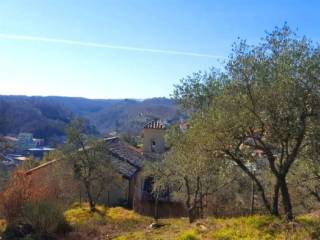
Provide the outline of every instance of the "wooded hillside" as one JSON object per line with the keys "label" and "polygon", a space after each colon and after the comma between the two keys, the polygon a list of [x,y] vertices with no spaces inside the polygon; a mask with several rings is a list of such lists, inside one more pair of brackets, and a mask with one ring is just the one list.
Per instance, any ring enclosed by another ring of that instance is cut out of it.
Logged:
{"label": "wooded hillside", "polygon": [[4,119],[0,123],[0,132],[3,134],[16,134],[20,132],[32,132],[36,138],[45,138],[47,141],[53,138],[65,135],[65,127],[73,118],[77,117],[86,118],[89,132],[95,134],[106,134],[113,131],[124,133],[129,132],[135,134],[139,133],[143,126],[149,119],[156,118],[172,121],[178,120],[180,115],[176,106],[173,101],[165,98],[159,98],[147,99],[142,101],[136,100],[121,99],[117,100],[94,100],[82,98],[60,97],[38,97],[16,96],[0,96],[0,112]]}

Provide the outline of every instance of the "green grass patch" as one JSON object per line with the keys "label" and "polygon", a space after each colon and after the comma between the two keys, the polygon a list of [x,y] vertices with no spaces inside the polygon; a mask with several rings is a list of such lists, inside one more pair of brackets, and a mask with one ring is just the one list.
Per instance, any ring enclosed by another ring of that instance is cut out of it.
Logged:
{"label": "green grass patch", "polygon": [[97,209],[95,212],[91,212],[88,204],[78,205],[78,204],[73,207],[66,211],[65,211],[64,215],[67,221],[72,225],[81,225],[86,224],[90,222],[102,223],[107,221],[107,208],[103,206],[98,205],[96,208]]}
{"label": "green grass patch", "polygon": [[[146,239],[146,233],[142,231],[138,231],[140,232],[135,232],[129,233],[125,235],[119,236],[113,239],[116,240],[133,240]],[[150,239],[149,237],[148,239]]]}
{"label": "green grass patch", "polygon": [[91,213],[87,204],[81,205],[75,205],[65,213],[65,217],[70,224],[74,226],[83,226],[80,232],[84,233],[89,232],[94,232],[99,236],[108,236],[116,240],[160,240],[164,239],[169,240],[232,240],[240,239],[249,240],[257,239],[262,240],[305,240],[320,239],[320,216],[305,215],[298,217],[296,223],[287,223],[280,219],[265,215],[260,215],[243,217],[225,218],[210,218],[201,220],[197,223],[189,224],[188,219],[184,218],[179,218],[161,219],[160,222],[163,226],[152,230],[149,226],[152,222],[152,218],[142,216],[130,210],[118,207],[114,208],[108,208],[101,206],[97,206],[98,212]]}
{"label": "green grass patch", "polygon": [[269,216],[251,216],[247,217],[243,217],[224,219],[213,219],[212,222],[215,226],[216,229],[211,233],[211,239],[228,240],[242,239],[246,239],[273,240],[271,239],[279,240],[283,240],[288,239],[292,240],[299,239],[303,240],[312,239],[319,239],[320,233],[320,219],[314,218],[302,217],[298,217],[297,222],[291,223],[287,223],[277,218]]}
{"label": "green grass patch", "polygon": [[178,239],[179,240],[199,240],[198,235],[198,234],[197,230],[189,230],[191,231],[187,231],[182,234]]}

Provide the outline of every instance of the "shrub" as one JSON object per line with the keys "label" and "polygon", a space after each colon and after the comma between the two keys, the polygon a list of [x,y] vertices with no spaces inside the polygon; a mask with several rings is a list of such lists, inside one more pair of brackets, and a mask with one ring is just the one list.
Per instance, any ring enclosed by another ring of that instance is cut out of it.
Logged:
{"label": "shrub", "polygon": [[24,239],[26,236],[34,234],[34,230],[33,230],[32,226],[25,224],[17,224],[15,225],[11,225],[7,226],[5,230],[2,234],[1,236],[3,240],[13,240]]}
{"label": "shrub", "polygon": [[199,238],[197,236],[197,231],[195,230],[190,230],[192,231],[188,231],[182,234],[178,239],[179,240],[199,240]]}
{"label": "shrub", "polygon": [[62,209],[56,204],[52,202],[42,200],[44,201],[31,202],[26,204],[23,210],[22,215],[22,221],[27,224],[31,225],[35,232],[42,234],[63,233],[70,231],[70,228],[67,223],[64,217]]}
{"label": "shrub", "polygon": [[[21,171],[16,171],[12,176],[6,187],[2,193],[0,193],[0,210],[2,215],[5,219],[6,224],[6,228],[3,232],[3,239],[16,239],[28,237],[30,239],[48,239],[51,233],[65,233],[70,231],[70,227],[64,218],[62,209],[58,206],[57,202],[59,202],[57,198],[51,198],[59,193],[56,189],[52,190],[52,186],[46,182],[40,186],[36,185],[39,181],[32,175],[27,175]],[[0,228],[4,228],[1,225]]]}
{"label": "shrub", "polygon": [[8,184],[4,190],[0,195],[0,210],[6,221],[8,225],[15,225],[21,222],[22,213],[24,206],[30,202],[39,201],[50,198],[50,190],[51,185],[43,183],[44,187],[40,187],[36,185],[33,176],[28,176],[22,171],[16,171],[12,176]]}
{"label": "shrub", "polygon": [[31,194],[29,190],[30,188],[30,183],[29,179],[24,174],[20,172],[16,172],[12,177],[8,185],[5,190],[1,193],[0,200],[0,210],[6,221],[8,225],[13,225],[17,224],[20,220],[23,207],[25,203],[31,199]]}
{"label": "shrub", "polygon": [[5,220],[1,220],[0,218],[0,234],[5,231],[6,227],[6,221]]}
{"label": "shrub", "polygon": [[59,234],[65,235],[66,234],[72,231],[73,229],[71,225],[67,222],[65,218],[64,217],[63,221],[62,221],[57,224],[56,233]]}

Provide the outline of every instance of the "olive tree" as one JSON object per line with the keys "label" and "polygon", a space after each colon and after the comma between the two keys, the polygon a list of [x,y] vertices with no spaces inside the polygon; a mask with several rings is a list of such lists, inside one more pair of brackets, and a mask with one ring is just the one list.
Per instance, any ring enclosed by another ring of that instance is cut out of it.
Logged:
{"label": "olive tree", "polygon": [[116,187],[120,180],[120,176],[117,171],[113,166],[111,160],[107,147],[103,141],[91,140],[89,138],[85,133],[81,120],[74,120],[68,128],[68,140],[71,147],[71,150],[68,155],[73,164],[74,175],[77,180],[79,180],[83,187],[88,200],[91,211],[96,211],[96,204],[104,192],[112,187]]}
{"label": "olive tree", "polygon": [[172,197],[184,201],[190,222],[193,222],[195,219],[204,217],[204,210],[207,206],[207,198],[211,195],[218,191],[221,187],[225,185],[225,176],[228,169],[227,163],[216,156],[202,140],[201,133],[196,132],[191,129],[185,134],[175,131],[175,141],[172,146],[170,151],[166,155],[162,161],[152,165],[154,181],[154,192],[161,195],[164,192],[169,191]]}
{"label": "olive tree", "polygon": [[[320,82],[320,49],[304,37],[298,37],[286,24],[281,28],[277,28],[263,38],[259,44],[251,46],[244,41],[235,44],[225,70],[226,81],[217,95],[213,97],[207,111],[202,114],[203,128],[212,142],[212,149],[224,155],[225,159],[229,159],[242,169],[255,183],[266,208],[271,214],[279,215],[278,204],[279,196],[281,196],[286,219],[291,221],[294,217],[290,195],[287,182],[287,177],[293,165],[301,156],[302,150],[309,144],[308,140],[314,126],[319,124],[319,120]],[[253,174],[252,166],[263,159],[268,162],[268,168],[275,180],[272,202],[267,198],[263,182]],[[182,94],[178,96],[184,99],[185,95]],[[183,89],[187,89],[183,84]]]}

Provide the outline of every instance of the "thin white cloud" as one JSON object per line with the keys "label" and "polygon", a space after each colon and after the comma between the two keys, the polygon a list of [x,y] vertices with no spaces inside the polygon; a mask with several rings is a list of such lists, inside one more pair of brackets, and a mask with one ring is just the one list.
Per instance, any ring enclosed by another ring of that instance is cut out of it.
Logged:
{"label": "thin white cloud", "polygon": [[224,59],[227,57],[223,56],[210,54],[206,54],[194,52],[182,51],[171,50],[161,49],[145,48],[126,46],[106,44],[100,43],[86,42],[70,40],[57,38],[53,38],[33,36],[26,35],[6,34],[0,33],[0,39],[20,40],[25,41],[29,41],[49,43],[72,45],[87,47],[113,49],[117,50],[132,51],[148,53],[157,53],[162,54],[179,55],[197,57],[211,58],[218,59]]}

